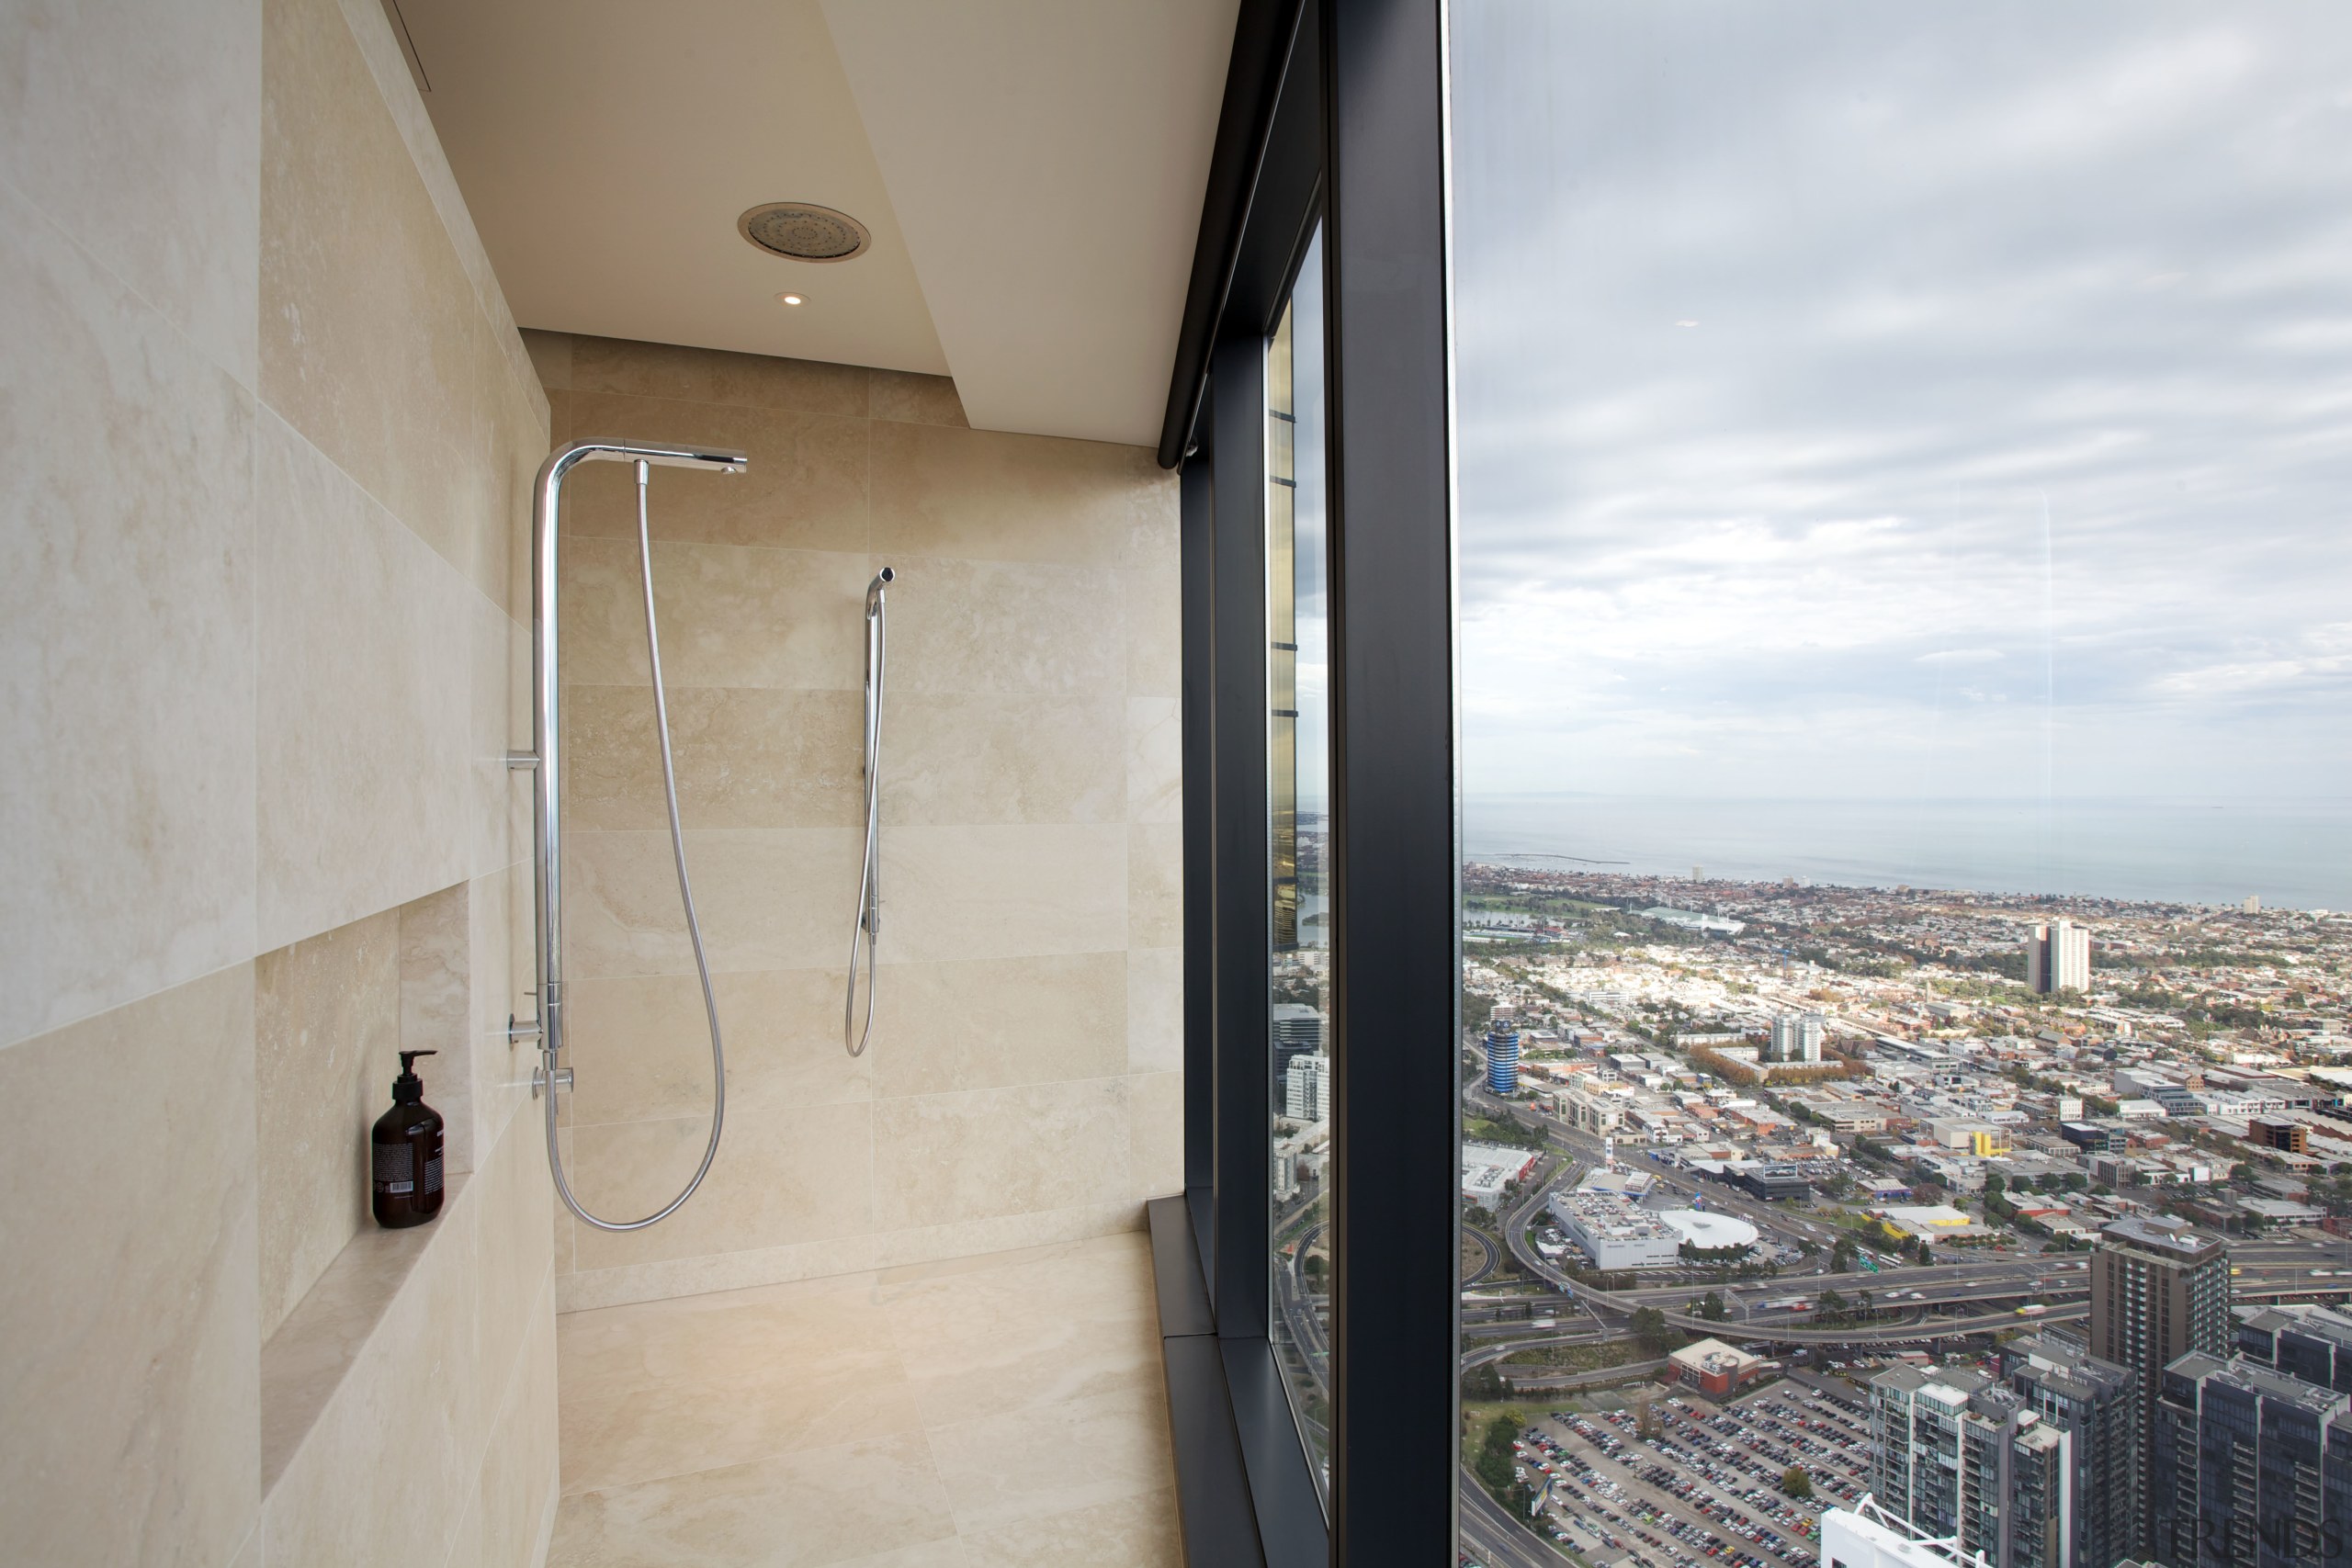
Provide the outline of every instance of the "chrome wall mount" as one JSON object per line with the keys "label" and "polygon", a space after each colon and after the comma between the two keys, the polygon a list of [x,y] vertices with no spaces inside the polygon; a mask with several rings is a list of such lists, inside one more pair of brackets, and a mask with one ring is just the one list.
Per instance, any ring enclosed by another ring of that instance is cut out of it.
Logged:
{"label": "chrome wall mount", "polygon": [[[536,1096],[544,1089],[546,1142],[554,1186],[567,1207],[584,1223],[607,1231],[640,1230],[668,1217],[693,1195],[711,1168],[719,1142],[724,1117],[725,1071],[718,1017],[685,860],[662,682],[652,581],[647,499],[650,467],[675,467],[734,474],[749,467],[746,454],[718,448],[605,441],[580,441],[560,447],[541,465],[535,486],[533,513],[533,750],[507,755],[510,768],[532,773],[535,829],[533,838],[537,1018],[509,1021],[510,1040],[536,1040],[540,1054],[532,1086]],[[697,1170],[681,1192],[652,1213],[631,1221],[609,1221],[588,1212],[571,1192],[560,1155],[556,1095],[571,1085],[572,1069],[560,1062],[565,1041],[561,891],[560,684],[558,603],[560,490],[566,474],[583,461],[627,461],[636,466],[639,535],[649,655],[676,872],[705,1003],[711,1041],[714,1076],[713,1111],[707,1145]]]}
{"label": "chrome wall mount", "polygon": [[[888,586],[895,580],[895,571],[886,564],[869,584],[865,604],[865,654],[863,765],[865,802],[865,830],[861,882],[853,930],[843,1020],[844,1044],[854,1057],[862,1055],[871,1037],[876,981],[875,965],[880,911],[878,835],[878,775],[882,711],[887,659],[886,603]],[[865,1004],[862,1025],[857,1017],[857,971],[862,945],[866,970]]]}

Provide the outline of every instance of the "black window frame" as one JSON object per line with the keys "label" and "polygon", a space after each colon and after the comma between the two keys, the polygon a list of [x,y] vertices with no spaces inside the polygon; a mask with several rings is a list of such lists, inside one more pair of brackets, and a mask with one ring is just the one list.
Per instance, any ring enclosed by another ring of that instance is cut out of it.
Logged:
{"label": "black window frame", "polygon": [[[1459,810],[1443,0],[1242,0],[1159,457],[1182,473],[1185,1194],[1151,1205],[1186,1556],[1194,1563],[1451,1565],[1458,1550]],[[1328,1522],[1268,1338],[1270,1107],[1263,355],[1316,224],[1322,224],[1329,410],[1332,934],[1331,1468]]]}

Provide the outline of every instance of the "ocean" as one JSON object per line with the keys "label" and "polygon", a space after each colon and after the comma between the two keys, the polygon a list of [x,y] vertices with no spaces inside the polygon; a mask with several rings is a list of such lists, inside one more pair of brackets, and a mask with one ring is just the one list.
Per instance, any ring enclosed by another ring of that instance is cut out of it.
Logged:
{"label": "ocean", "polygon": [[1530,853],[1560,857],[1559,868],[1688,876],[1697,865],[1712,879],[1959,889],[2236,906],[2253,895],[2267,908],[2352,909],[2352,796],[2265,801],[2176,797],[2042,800],[1705,799],[1564,795],[1470,796],[1464,805],[1464,852],[1469,860]]}

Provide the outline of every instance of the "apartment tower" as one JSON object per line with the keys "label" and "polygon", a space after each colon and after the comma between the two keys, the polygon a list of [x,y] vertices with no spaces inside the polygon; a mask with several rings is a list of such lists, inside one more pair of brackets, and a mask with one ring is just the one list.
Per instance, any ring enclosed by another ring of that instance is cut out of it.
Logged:
{"label": "apartment tower", "polygon": [[2164,1216],[2132,1216],[2104,1226],[2092,1259],[2089,1350],[2092,1357],[2132,1371],[2139,1384],[2134,1438],[2142,1497],[2154,1497],[2151,1443],[2154,1409],[2165,1368],[2190,1351],[2225,1358],[2233,1339],[2227,1254],[2221,1239]]}
{"label": "apartment tower", "polygon": [[2089,938],[2087,931],[2062,919],[2036,926],[2024,942],[2028,989],[2043,995],[2064,989],[2088,990],[2090,976]]}

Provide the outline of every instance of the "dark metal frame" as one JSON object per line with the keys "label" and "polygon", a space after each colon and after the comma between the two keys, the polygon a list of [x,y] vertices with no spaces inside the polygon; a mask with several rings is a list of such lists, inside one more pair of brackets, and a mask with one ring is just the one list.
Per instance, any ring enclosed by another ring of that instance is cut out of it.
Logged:
{"label": "dark metal frame", "polygon": [[[1159,457],[1183,468],[1186,1195],[1151,1207],[1186,1548],[1193,1563],[1450,1565],[1458,1542],[1458,852],[1444,105],[1444,0],[1243,0]],[[1268,1340],[1270,1119],[1263,354],[1314,223],[1325,224],[1331,545],[1333,1055],[1332,1475],[1327,1521]]]}

